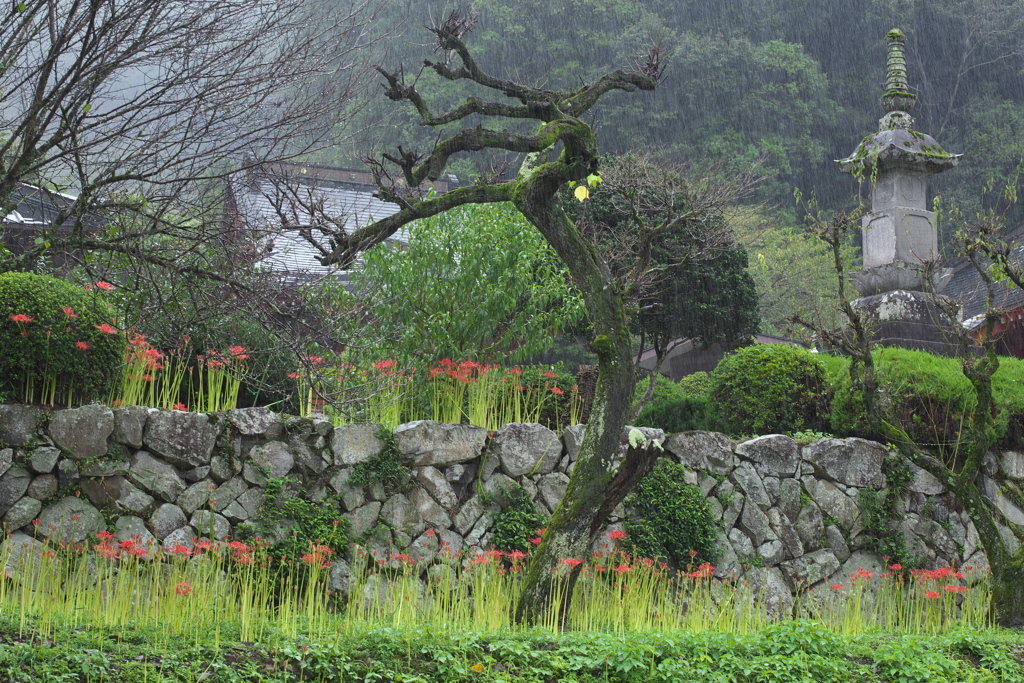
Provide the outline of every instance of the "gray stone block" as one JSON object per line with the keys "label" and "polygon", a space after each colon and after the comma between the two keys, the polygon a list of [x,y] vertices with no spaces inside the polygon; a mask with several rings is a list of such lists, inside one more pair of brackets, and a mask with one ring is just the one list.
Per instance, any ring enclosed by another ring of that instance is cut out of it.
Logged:
{"label": "gray stone block", "polygon": [[71,458],[79,461],[90,458],[98,458],[106,455],[108,440],[114,429],[114,415],[110,409],[101,405],[87,405],[79,408],[57,411],[52,415],[47,431],[55,444],[68,453]]}

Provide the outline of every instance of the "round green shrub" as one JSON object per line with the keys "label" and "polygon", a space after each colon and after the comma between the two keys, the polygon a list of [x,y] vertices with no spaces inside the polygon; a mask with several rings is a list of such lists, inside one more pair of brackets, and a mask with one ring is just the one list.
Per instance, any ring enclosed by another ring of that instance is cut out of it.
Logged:
{"label": "round green shrub", "polygon": [[682,377],[677,384],[685,395],[694,397],[707,398],[711,389],[711,379],[709,373],[702,371],[698,371]]}
{"label": "round green shrub", "polygon": [[118,370],[125,343],[123,334],[103,332],[100,328],[113,331],[113,309],[103,298],[102,291],[88,291],[55,277],[13,272],[0,275],[0,399],[67,404],[106,399]]}
{"label": "round green shrub", "polygon": [[[688,564],[713,563],[718,559],[715,542],[718,531],[717,524],[707,499],[699,487],[686,482],[686,467],[667,458],[660,458],[653,469],[638,484],[626,503],[637,512],[626,517],[625,525],[628,536],[627,544],[635,547],[638,554],[647,557],[664,559],[675,567],[684,567]],[[691,557],[691,551],[697,553]]]}
{"label": "round green shrub", "polygon": [[828,394],[824,367],[814,354],[800,347],[779,344],[771,345],[756,344],[741,349],[724,357],[711,375],[712,386],[710,400],[714,407],[719,428],[729,434],[738,435],[797,432],[809,429],[824,431],[828,423]]}

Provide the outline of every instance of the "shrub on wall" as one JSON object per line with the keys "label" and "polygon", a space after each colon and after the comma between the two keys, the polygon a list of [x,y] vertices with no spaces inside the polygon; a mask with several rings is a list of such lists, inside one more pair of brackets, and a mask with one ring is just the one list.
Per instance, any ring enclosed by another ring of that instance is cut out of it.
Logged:
{"label": "shrub on wall", "polygon": [[18,399],[33,402],[66,404],[106,399],[118,369],[126,339],[112,326],[114,311],[102,298],[101,290],[87,291],[58,278],[28,273],[13,272],[0,275],[0,400]]}
{"label": "shrub on wall", "polygon": [[714,563],[717,559],[715,541],[718,530],[716,521],[708,501],[699,487],[687,483],[685,467],[667,458],[660,458],[653,469],[638,484],[626,503],[637,512],[626,517],[625,524],[629,539],[626,544],[635,546],[636,552],[645,557],[661,558],[678,567],[705,562]]}
{"label": "shrub on wall", "polygon": [[800,347],[779,344],[773,345],[757,344],[743,348],[725,357],[712,373],[710,401],[716,412],[718,428],[729,434],[741,435],[796,432],[809,429],[822,430],[828,425],[828,394],[824,367],[815,355]]}

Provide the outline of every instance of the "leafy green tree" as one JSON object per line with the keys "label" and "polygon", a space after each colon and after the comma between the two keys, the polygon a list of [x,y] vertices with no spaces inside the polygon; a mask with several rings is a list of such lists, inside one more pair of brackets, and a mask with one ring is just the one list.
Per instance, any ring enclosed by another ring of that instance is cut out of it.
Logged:
{"label": "leafy green tree", "polygon": [[466,206],[412,223],[407,248],[379,245],[365,254],[363,271],[356,277],[357,290],[366,296],[363,303],[389,353],[415,360],[435,361],[444,357],[461,360],[521,362],[552,347],[553,338],[586,317],[581,297],[569,286],[568,273],[554,251],[510,203],[481,206]]}

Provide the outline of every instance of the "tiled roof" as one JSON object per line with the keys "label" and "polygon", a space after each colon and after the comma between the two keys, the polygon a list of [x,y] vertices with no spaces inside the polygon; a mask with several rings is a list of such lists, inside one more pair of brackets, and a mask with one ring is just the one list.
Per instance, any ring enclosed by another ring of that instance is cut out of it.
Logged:
{"label": "tiled roof", "polygon": [[[966,260],[954,266],[954,272],[950,281],[941,293],[961,303],[962,307],[962,317],[965,322],[983,314],[986,306],[986,291],[980,276],[971,262]],[[995,307],[1002,310],[1012,310],[1024,306],[1024,291],[1011,282],[994,283]],[[1010,257],[1013,262],[1024,266],[1024,246],[1018,246],[1011,250]]]}
{"label": "tiled roof", "polygon": [[61,209],[66,206],[76,198],[66,194],[48,190],[24,183],[18,183],[12,193],[12,197],[17,204],[16,209],[5,216],[3,223],[14,226],[48,226],[52,224]]}
{"label": "tiled roof", "polygon": [[[333,218],[336,225],[350,233],[356,229],[398,212],[398,205],[381,201],[372,195],[372,186],[348,187],[309,183],[294,186],[300,199],[291,201],[286,195],[291,193],[280,190],[276,184],[265,177],[234,183],[232,189],[236,206],[246,230],[263,254],[261,262],[276,272],[293,276],[313,276],[329,274],[338,269],[321,265],[317,257],[322,254],[301,235],[300,231],[287,226],[308,227],[313,221],[309,213],[301,205],[312,199],[324,214]],[[314,228],[307,228],[310,235],[326,247],[328,240],[324,232]],[[407,242],[407,232],[401,230],[394,238],[400,241]]]}

